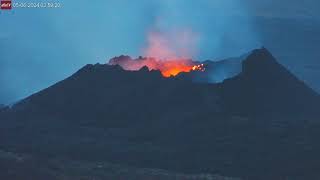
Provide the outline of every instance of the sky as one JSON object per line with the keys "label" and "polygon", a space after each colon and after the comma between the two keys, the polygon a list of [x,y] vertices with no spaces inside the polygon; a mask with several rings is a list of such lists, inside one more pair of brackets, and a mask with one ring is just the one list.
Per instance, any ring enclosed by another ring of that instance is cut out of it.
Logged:
{"label": "sky", "polygon": [[[104,63],[110,58],[124,54],[136,57],[143,54],[145,48],[148,44],[148,33],[153,32],[158,32],[170,37],[174,37],[182,32],[189,32],[195,40],[191,55],[193,59],[202,60],[210,59],[214,60],[229,57],[238,56],[263,45],[263,38],[254,22],[255,17],[278,18],[308,18],[319,19],[320,13],[316,7],[320,7],[320,2],[313,0],[298,1],[254,0],[140,0],[133,1],[129,0],[99,0],[94,1],[74,0],[57,0],[55,2],[60,3],[61,7],[52,9],[44,8],[15,8],[10,11],[0,11],[0,104],[9,104],[51,85],[67,77],[86,64]],[[17,0],[13,2],[32,2],[27,0]],[[48,2],[44,0],[39,0],[35,2]]]}

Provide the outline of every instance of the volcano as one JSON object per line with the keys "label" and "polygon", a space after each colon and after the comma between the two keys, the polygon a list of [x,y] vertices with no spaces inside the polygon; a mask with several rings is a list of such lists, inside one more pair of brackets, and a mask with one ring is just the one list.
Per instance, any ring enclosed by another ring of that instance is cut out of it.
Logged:
{"label": "volcano", "polygon": [[[138,65],[139,70],[125,70],[118,61],[132,61],[126,56],[121,56],[112,60],[107,64],[87,65],[68,78],[21,101],[11,107],[3,108],[0,112],[1,125],[0,130],[1,149],[17,153],[26,153],[44,159],[52,157],[68,160],[78,160],[100,162],[108,162],[131,167],[164,169],[176,172],[191,173],[211,173],[247,179],[306,179],[319,178],[320,146],[318,142],[320,135],[319,112],[320,96],[298,79],[277,61],[266,48],[253,50],[243,61],[238,61],[241,71],[219,83],[205,83],[204,75],[220,67],[219,63],[204,62],[205,71],[182,71],[174,76],[166,76],[161,69]],[[199,83],[194,82],[199,78],[203,80]]]}

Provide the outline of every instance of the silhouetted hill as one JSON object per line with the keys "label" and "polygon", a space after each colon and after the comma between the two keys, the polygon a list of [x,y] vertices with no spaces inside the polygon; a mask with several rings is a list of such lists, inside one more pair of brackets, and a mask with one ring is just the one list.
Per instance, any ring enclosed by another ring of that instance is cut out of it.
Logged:
{"label": "silhouetted hill", "polygon": [[239,76],[226,80],[221,86],[223,98],[227,104],[230,111],[239,113],[260,115],[278,115],[307,118],[316,113],[319,103],[319,95],[304,83],[298,79],[283,66],[279,64],[267,49],[263,48],[263,49],[253,51],[244,62],[242,66],[242,71]]}
{"label": "silhouetted hill", "polygon": [[183,117],[187,113],[196,114],[207,111],[214,112],[219,111],[217,103],[217,96],[209,84],[204,86],[190,82],[164,78],[159,71],[150,71],[145,67],[138,71],[125,71],[119,66],[113,66],[97,64],[95,65],[88,65],[81,69],[75,74],[51,87],[29,97],[14,106],[13,109],[28,114],[23,116],[47,116],[64,119],[87,123],[104,123],[110,126],[117,126],[116,124],[128,126],[121,120],[125,120],[129,123],[136,123],[131,119],[136,119],[149,117],[173,117],[177,115]]}
{"label": "silhouetted hill", "polygon": [[138,71],[125,71],[119,66],[97,65],[87,65],[68,78],[23,100],[11,108],[0,113],[1,120],[0,133],[0,148],[7,151],[28,153],[44,159],[55,157],[66,160],[101,161],[143,168],[157,168],[189,173],[210,173],[250,179],[269,179],[278,180],[286,178],[302,179],[319,177],[320,147],[318,140],[320,136],[319,114],[315,111],[319,104],[319,96],[277,62],[265,48],[253,51],[243,62],[242,73],[219,84],[195,83],[183,74],[174,78],[164,78],[159,71],[150,71],[145,67]]}

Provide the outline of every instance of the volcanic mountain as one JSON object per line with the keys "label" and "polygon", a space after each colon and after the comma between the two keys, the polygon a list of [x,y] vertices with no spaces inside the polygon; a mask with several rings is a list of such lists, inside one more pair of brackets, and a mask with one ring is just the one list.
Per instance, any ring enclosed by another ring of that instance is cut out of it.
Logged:
{"label": "volcanic mountain", "polygon": [[2,109],[0,113],[1,124],[0,131],[1,149],[32,154],[42,158],[55,157],[70,159],[93,161],[103,161],[143,168],[157,168],[186,173],[214,173],[248,179],[280,179],[292,177],[296,179],[319,178],[320,146],[317,140],[320,136],[319,116],[320,96],[278,63],[268,50],[264,48],[252,51],[242,63],[241,73],[216,84],[204,83],[203,76],[200,84],[193,81],[203,72],[186,72],[174,77],[164,77],[161,72],[144,67],[137,71],[127,71],[116,65],[101,64],[87,65],[68,78],[21,101],[10,108]]}

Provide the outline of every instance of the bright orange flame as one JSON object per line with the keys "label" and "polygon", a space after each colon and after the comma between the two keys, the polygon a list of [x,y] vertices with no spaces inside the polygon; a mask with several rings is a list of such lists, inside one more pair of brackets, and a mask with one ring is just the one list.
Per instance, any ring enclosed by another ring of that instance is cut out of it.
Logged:
{"label": "bright orange flame", "polygon": [[194,33],[188,30],[181,30],[178,32],[174,32],[170,34],[152,31],[148,33],[148,46],[144,51],[144,55],[148,57],[157,57],[156,63],[157,61],[156,66],[152,65],[155,63],[148,64],[150,63],[144,63],[150,69],[160,70],[163,76],[166,77],[175,76],[182,72],[199,71],[202,69],[203,65],[197,65],[191,60],[185,57],[191,57],[194,52],[193,52],[196,39]]}
{"label": "bright orange flame", "polygon": [[154,58],[146,58],[132,59],[129,57],[124,56],[122,57],[117,57],[110,60],[109,63],[111,65],[120,65],[123,69],[128,70],[135,71],[139,70],[143,67],[146,66],[151,70],[159,70],[162,74],[164,77],[168,77],[175,76],[182,72],[201,71],[205,71],[204,64],[197,64],[191,60],[187,59],[182,59],[162,60],[158,60]]}
{"label": "bright orange flame", "polygon": [[[203,64],[198,64],[194,62],[188,57],[192,57],[193,52],[196,48],[194,47],[196,39],[195,34],[190,31],[182,30],[171,34],[160,32],[156,32],[152,31],[148,33],[147,43],[147,47],[143,49],[143,53],[147,58],[141,57],[137,59],[132,59],[127,56],[122,56],[114,58],[109,61],[109,64],[114,65],[118,64],[124,69],[133,71],[140,70],[142,67],[147,66],[149,70],[159,70],[164,77],[168,77],[175,76],[182,72],[200,71],[204,71],[205,69]],[[149,58],[151,57],[157,57],[155,58]]]}
{"label": "bright orange flame", "polygon": [[196,69],[192,68],[195,66],[191,60],[168,60],[166,61],[160,61],[160,66],[157,67],[157,70],[160,70],[163,76],[166,77],[175,76],[182,72],[189,72]]}
{"label": "bright orange flame", "polygon": [[164,77],[176,76],[177,75],[182,72],[200,71],[205,71],[204,65],[203,64],[195,65],[189,65],[178,63],[182,60],[178,60],[176,61],[172,61],[165,63],[165,68],[161,69],[159,69]]}

